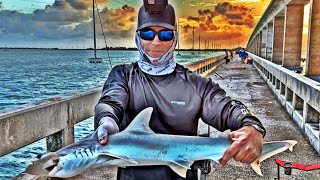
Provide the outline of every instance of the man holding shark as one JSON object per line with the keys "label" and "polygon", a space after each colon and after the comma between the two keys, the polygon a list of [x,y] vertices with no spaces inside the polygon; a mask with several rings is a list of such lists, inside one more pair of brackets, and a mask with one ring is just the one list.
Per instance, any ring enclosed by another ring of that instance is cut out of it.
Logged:
{"label": "man holding shark", "polygon": [[[95,109],[95,127],[97,128],[98,138],[101,144],[108,146],[108,135],[116,133],[125,129],[139,112],[148,107],[154,107],[149,126],[155,133],[164,134],[197,136],[197,127],[199,118],[211,126],[221,131],[229,129],[233,131],[228,135],[233,142],[224,155],[220,162],[222,168],[231,158],[242,163],[250,164],[258,157],[262,150],[263,140],[265,130],[261,123],[241,102],[231,99],[219,85],[188,70],[174,61],[174,50],[178,40],[177,37],[175,13],[173,7],[166,1],[144,0],[144,5],[140,8],[138,16],[138,23],[135,37],[135,41],[140,53],[140,60],[132,64],[118,65],[111,70],[102,92],[102,96]],[[149,179],[156,180],[183,179],[167,166],[139,166],[135,167],[119,168],[117,178],[121,180],[128,179],[134,179],[138,180]]]}

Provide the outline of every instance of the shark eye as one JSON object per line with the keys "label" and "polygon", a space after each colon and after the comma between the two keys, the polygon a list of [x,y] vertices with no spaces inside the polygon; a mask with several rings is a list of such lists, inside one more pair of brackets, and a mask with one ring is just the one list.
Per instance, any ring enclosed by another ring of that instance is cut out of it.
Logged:
{"label": "shark eye", "polygon": [[39,154],[35,157],[38,159],[40,159],[42,156],[42,154]]}

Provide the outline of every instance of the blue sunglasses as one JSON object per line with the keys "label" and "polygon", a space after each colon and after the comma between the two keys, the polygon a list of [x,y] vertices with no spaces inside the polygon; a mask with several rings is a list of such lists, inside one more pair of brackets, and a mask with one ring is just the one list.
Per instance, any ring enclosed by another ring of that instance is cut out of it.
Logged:
{"label": "blue sunglasses", "polygon": [[158,32],[155,31],[151,29],[143,29],[139,31],[139,35],[141,39],[149,41],[152,41],[155,37],[157,34],[159,39],[161,41],[169,41],[173,40],[174,36],[174,32],[171,30],[167,30],[169,29],[162,30]]}

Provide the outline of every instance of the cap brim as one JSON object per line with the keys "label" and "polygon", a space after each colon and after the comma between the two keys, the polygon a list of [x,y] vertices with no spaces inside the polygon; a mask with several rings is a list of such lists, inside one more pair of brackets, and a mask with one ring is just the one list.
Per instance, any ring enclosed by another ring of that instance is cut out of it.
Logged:
{"label": "cap brim", "polygon": [[171,30],[176,30],[176,27],[167,23],[155,22],[147,22],[149,23],[144,23],[144,24],[137,28],[137,32],[138,31],[144,28],[151,26],[159,26],[167,28]]}

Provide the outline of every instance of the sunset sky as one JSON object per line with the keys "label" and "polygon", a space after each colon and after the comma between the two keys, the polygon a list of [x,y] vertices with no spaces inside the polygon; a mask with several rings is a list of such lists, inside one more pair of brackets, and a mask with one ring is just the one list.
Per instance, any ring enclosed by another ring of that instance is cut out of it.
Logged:
{"label": "sunset sky", "polygon": [[[38,47],[83,48],[93,47],[92,6],[92,0],[0,0],[0,47]],[[180,23],[180,48],[192,48],[192,27],[195,26],[195,48],[199,47],[199,33],[201,36],[201,48],[204,48],[204,41],[209,42],[209,48],[212,48],[212,43],[221,45],[224,48],[240,46],[246,46],[249,37],[258,21],[271,0],[205,0],[201,1],[193,0],[168,0],[175,8],[177,17]],[[102,23],[107,40],[108,46],[117,47],[135,47],[134,40],[134,32],[136,28],[136,23],[137,11],[142,4],[142,0],[96,0],[100,13]],[[98,47],[104,47],[104,42],[99,21],[97,17],[97,39]]]}

